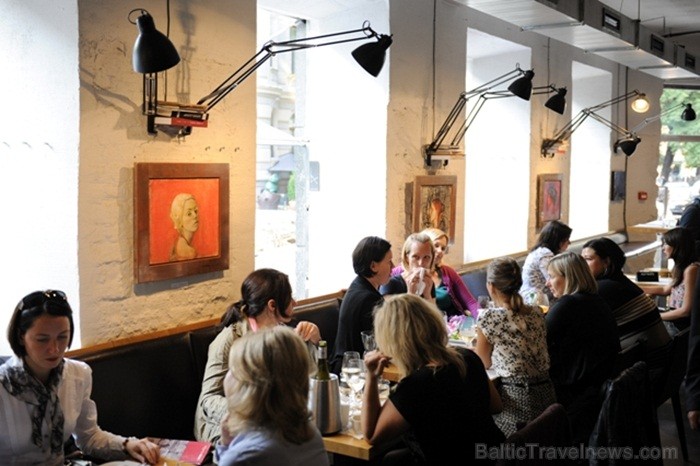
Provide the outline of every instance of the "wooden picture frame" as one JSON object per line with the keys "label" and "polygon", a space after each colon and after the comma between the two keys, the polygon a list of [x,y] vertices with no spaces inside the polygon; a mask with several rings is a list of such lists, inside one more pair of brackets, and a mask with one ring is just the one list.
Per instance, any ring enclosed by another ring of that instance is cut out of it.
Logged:
{"label": "wooden picture frame", "polygon": [[457,176],[418,176],[415,180],[413,192],[413,231],[417,232],[430,227],[438,228],[448,234],[450,243],[454,243],[455,233]]}
{"label": "wooden picture frame", "polygon": [[540,230],[548,221],[561,220],[563,180],[563,174],[539,174],[538,179],[537,223],[537,229]]}
{"label": "wooden picture frame", "polygon": [[135,263],[134,270],[137,283],[151,282],[228,269],[229,265],[229,164],[155,163],[136,163],[135,168],[134,208],[135,222]]}
{"label": "wooden picture frame", "polygon": [[623,171],[611,171],[611,183],[610,200],[613,202],[620,202],[625,200],[626,194],[626,173]]}

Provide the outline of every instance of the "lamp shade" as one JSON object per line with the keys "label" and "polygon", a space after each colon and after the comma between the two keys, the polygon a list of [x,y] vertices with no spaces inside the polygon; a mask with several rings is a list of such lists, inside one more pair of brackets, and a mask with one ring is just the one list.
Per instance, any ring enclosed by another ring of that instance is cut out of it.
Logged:
{"label": "lamp shade", "polygon": [[532,82],[534,75],[534,71],[530,70],[525,71],[523,76],[515,80],[508,86],[508,90],[515,95],[525,100],[530,100],[532,92]]}
{"label": "lamp shade", "polygon": [[685,104],[685,108],[681,114],[681,118],[685,121],[692,121],[696,119],[696,113],[692,107],[692,104],[688,103],[689,104]]}
{"label": "lamp shade", "polygon": [[143,73],[153,73],[163,71],[173,67],[180,62],[180,57],[176,49],[168,37],[163,34],[156,29],[153,18],[147,11],[143,10],[142,14],[135,20],[139,30],[139,34],[135,42],[132,57],[133,68],[136,72]]}
{"label": "lamp shade", "polygon": [[617,152],[618,148],[622,150],[627,156],[631,156],[635,151],[637,146],[641,141],[640,137],[634,136],[628,136],[630,137],[623,138],[619,140],[614,143],[613,148],[614,152]]}
{"label": "lamp shade", "polygon": [[648,111],[650,107],[650,104],[645,94],[639,94],[632,102],[631,106],[632,110],[638,113],[644,113]]}
{"label": "lamp shade", "polygon": [[374,77],[377,77],[381,70],[384,64],[386,55],[386,50],[392,45],[392,38],[387,35],[379,35],[378,41],[364,44],[356,48],[352,53],[352,55],[361,67]]}
{"label": "lamp shade", "polygon": [[560,88],[556,90],[556,94],[549,98],[545,103],[545,107],[556,112],[556,113],[563,114],[565,110],[566,106],[566,101],[565,97],[567,93],[567,88]]}

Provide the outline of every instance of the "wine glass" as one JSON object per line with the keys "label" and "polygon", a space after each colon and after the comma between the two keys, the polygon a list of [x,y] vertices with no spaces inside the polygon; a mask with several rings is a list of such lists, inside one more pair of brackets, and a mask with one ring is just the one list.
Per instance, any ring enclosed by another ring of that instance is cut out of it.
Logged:
{"label": "wine glass", "polygon": [[373,332],[371,331],[362,331],[361,334],[362,341],[364,348],[365,352],[373,351],[377,349],[377,347]]}
{"label": "wine glass", "polygon": [[493,305],[490,296],[486,295],[482,295],[478,296],[477,301],[479,309],[484,309],[491,308]]}
{"label": "wine glass", "polygon": [[357,400],[359,391],[364,387],[366,370],[362,359],[358,351],[346,351],[343,356],[341,371],[345,379],[345,383],[351,388],[353,403],[357,406]]}
{"label": "wine glass", "polygon": [[474,346],[474,341],[476,337],[476,327],[474,319],[471,317],[466,317],[460,326],[459,331],[460,337],[466,344],[470,348]]}

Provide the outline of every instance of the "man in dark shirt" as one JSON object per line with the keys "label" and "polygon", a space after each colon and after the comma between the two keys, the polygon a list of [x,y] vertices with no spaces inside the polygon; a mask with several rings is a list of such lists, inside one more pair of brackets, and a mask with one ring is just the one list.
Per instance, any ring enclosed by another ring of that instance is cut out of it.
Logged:
{"label": "man in dark shirt", "polygon": [[696,256],[700,258],[700,195],[694,198],[692,203],[687,206],[684,210],[678,223],[678,226],[691,230],[695,244]]}

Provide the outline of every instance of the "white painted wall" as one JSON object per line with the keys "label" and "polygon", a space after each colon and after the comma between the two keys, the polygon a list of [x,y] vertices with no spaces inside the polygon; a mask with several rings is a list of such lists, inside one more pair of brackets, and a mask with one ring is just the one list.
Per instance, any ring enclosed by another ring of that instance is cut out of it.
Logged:
{"label": "white painted wall", "polygon": [[[159,0],[100,1],[80,0],[80,46],[81,110],[79,226],[82,321],[85,345],[163,329],[219,316],[230,302],[239,296],[240,283],[253,268],[255,153],[255,78],[250,78],[225,98],[210,114],[209,128],[193,130],[191,135],[181,139],[163,134],[149,136],[146,131],[146,120],[140,110],[142,86],[141,76],[131,70],[131,52],[138,29],[125,19],[132,8],[146,8],[151,14],[159,31],[167,31],[165,3]],[[230,167],[230,270],[144,284],[134,284],[133,166],[137,162],[206,163],[228,163]],[[205,2],[172,2],[170,37],[183,58],[183,62],[167,73],[168,99],[195,103],[255,53],[256,4],[253,0],[228,1],[214,0]]]}
{"label": "white painted wall", "polygon": [[[0,35],[6,44],[0,57],[17,71],[0,76],[6,104],[0,136],[0,187],[13,228],[2,237],[10,247],[4,269],[1,316],[6,319],[19,298],[31,290],[48,287],[65,289],[79,313],[83,344],[99,343],[219,316],[231,301],[238,298],[241,280],[254,268],[255,80],[250,78],[211,112],[209,129],[197,129],[184,139],[147,135],[141,110],[141,76],[131,70],[130,55],[137,28],[125,19],[131,8],[148,8],[160,30],[165,31],[165,3],[160,0],[80,0],[75,4],[38,0],[7,0]],[[615,64],[486,17],[450,0],[390,0],[388,12],[381,8],[369,18],[377,31],[395,35],[387,66],[378,80],[366,77],[354,64],[339,59],[342,47],[316,51],[347,77],[342,86],[367,84],[365,101],[348,99],[341,86],[313,103],[316,123],[343,121],[323,126],[333,133],[325,143],[314,146],[312,160],[333,160],[328,165],[348,181],[332,187],[312,205],[329,217],[318,216],[310,232],[312,247],[320,237],[333,239],[337,229],[352,231],[357,240],[368,233],[387,237],[397,253],[407,233],[411,184],[418,175],[426,175],[420,148],[429,142],[466,83],[466,26],[472,26],[532,48],[531,62],[540,77],[571,88],[571,60],[611,71],[618,93],[627,86],[645,90],[654,101],[660,93],[662,81],[637,72],[621,73]],[[213,162],[230,164],[230,270],[223,272],[139,285],[133,279],[133,167],[136,162]],[[255,53],[255,0],[193,2],[181,0],[172,3],[171,38],[186,59],[168,75],[168,98],[194,102]],[[613,158],[613,169],[627,162],[628,192],[649,191],[649,202],[628,199],[625,213],[610,209],[612,229],[653,218],[658,140],[649,134],[631,159]],[[534,103],[530,108],[530,181],[528,245],[534,241],[535,186],[538,173],[569,173],[569,154],[545,161],[538,156],[541,139],[553,135],[572,115],[556,116]],[[312,251],[313,273],[336,275],[338,288],[346,287],[352,274],[349,254],[356,243],[331,242],[332,246]],[[448,259],[457,265],[463,256],[465,212],[458,211],[456,240]],[[459,175],[457,199],[465,198],[465,161],[455,161],[438,173]],[[355,12],[347,17],[355,25],[366,17]],[[563,219],[568,220],[568,195],[565,191]]]}
{"label": "white painted wall", "polygon": [[[65,290],[76,315],[77,327],[81,310],[80,287],[78,272],[78,119],[78,32],[77,5],[76,1],[26,0],[5,0],[3,4],[0,59],[3,65],[0,81],[3,97],[3,110],[0,114],[0,196],[7,225],[1,236],[5,250],[0,297],[0,354],[11,354],[5,337],[7,325],[18,301],[29,292],[48,288]],[[79,344],[81,336],[77,334],[73,345]]]}

